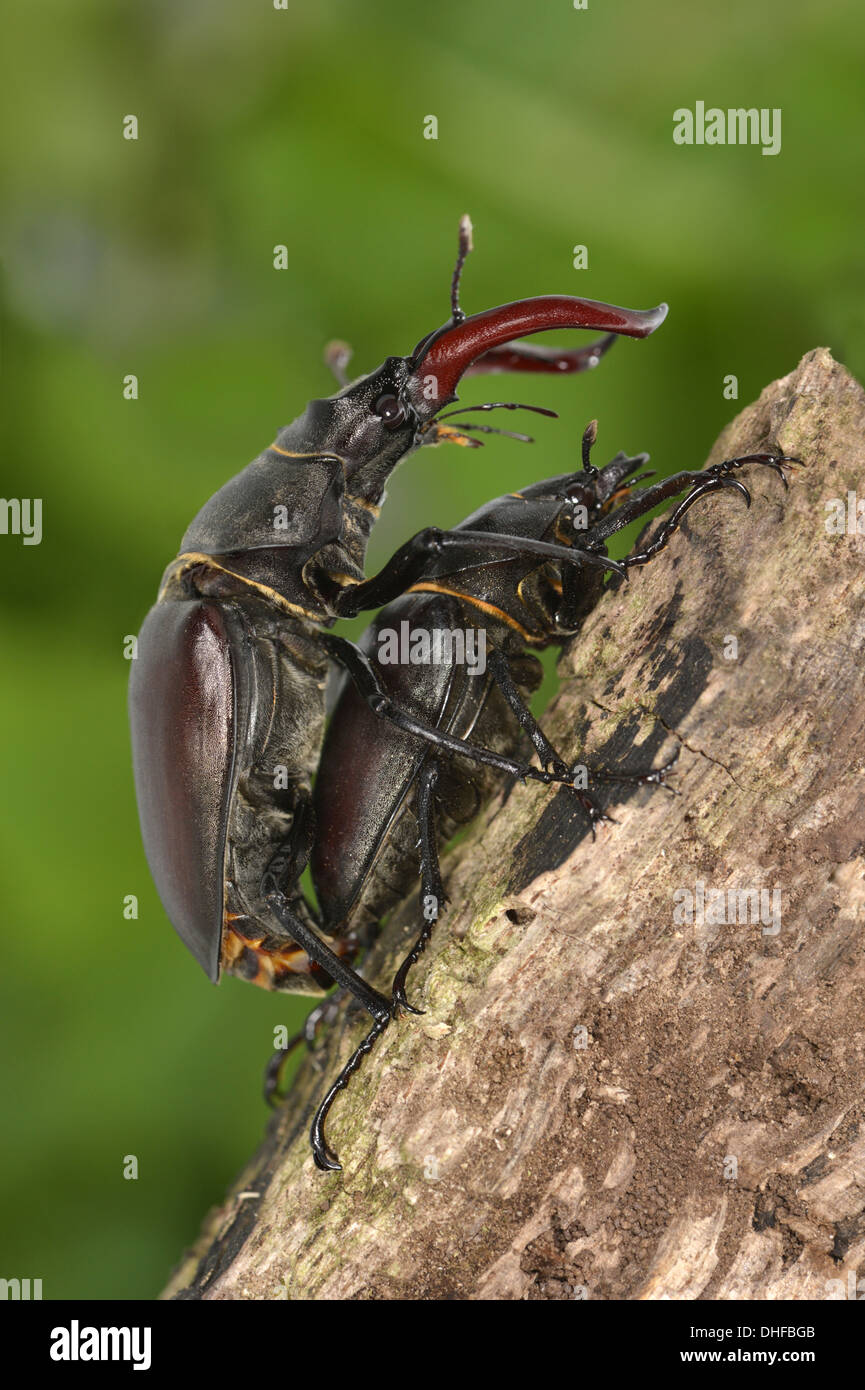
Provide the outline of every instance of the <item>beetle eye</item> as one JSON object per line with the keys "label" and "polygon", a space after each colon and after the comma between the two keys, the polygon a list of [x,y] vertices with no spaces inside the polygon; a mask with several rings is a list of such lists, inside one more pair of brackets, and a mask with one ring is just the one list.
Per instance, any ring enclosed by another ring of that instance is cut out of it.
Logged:
{"label": "beetle eye", "polygon": [[375,413],[379,415],[387,428],[394,429],[403,424],[406,418],[406,408],[395,394],[385,394],[378,399],[373,408]]}

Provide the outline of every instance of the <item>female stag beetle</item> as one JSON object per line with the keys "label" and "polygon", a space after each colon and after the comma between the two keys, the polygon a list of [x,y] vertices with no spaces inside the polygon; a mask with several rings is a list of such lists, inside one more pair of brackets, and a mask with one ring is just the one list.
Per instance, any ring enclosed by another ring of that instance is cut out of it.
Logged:
{"label": "female stag beetle", "polygon": [[[351,643],[325,630],[337,619],[388,603],[422,575],[436,555],[508,551],[513,541],[490,532],[424,530],[415,536],[370,580],[362,573],[366,546],[390,472],[418,446],[450,439],[465,442],[474,426],[449,427],[441,414],[468,372],[577,372],[595,364],[615,336],[646,337],[665,319],[666,305],[643,313],[564,295],[520,300],[466,318],[458,303],[460,273],[470,246],[470,223],[463,219],[448,322],[422,339],[408,357],[393,357],[328,398],[315,400],[258,457],[211,498],[192,521],[141,630],[130,686],[133,763],[144,848],[161,900],[177,932],[214,982],[224,970],[270,989],[319,993],[336,981],[379,1021],[389,1018],[393,1003],[350,968],[351,939],[324,940],[298,884],[316,836],[310,791],[324,727],[324,686],[329,660],[357,673],[359,652]],[[368,669],[363,678],[364,695],[377,715],[418,736],[505,772],[550,783],[561,777],[430,728],[388,699]],[[553,328],[592,328],[609,336],[586,348],[567,352],[521,345],[512,340]],[[620,568],[600,556],[545,542],[525,542],[538,555],[605,569]],[[346,355],[338,350],[331,358],[340,371]]]}
{"label": "female stag beetle", "polygon": [[[372,663],[379,652],[380,684],[392,700],[425,724],[515,756],[524,730],[544,767],[564,783],[575,771],[550,743],[525,703],[543,674],[537,658],[530,654],[573,637],[602,594],[606,578],[601,570],[562,565],[525,549],[526,540],[554,542],[602,555],[612,534],[688,489],[652,540],[624,559],[625,570],[646,564],[666,546],[688,510],[703,496],[733,487],[750,504],[750,492],[733,474],[750,462],[771,468],[787,483],[782,464],[798,462],[784,455],[752,454],[697,471],[678,473],[641,490],[636,485],[654,474],[638,471],[649,457],[618,455],[600,471],[589,462],[597,423],[592,422],[583,436],[582,470],[541,482],[487,504],[457,528],[471,533],[506,533],[514,539],[510,555],[437,556],[410,590],[379,612],[360,644]],[[500,770],[479,766],[372,717],[359,680],[344,687],[325,737],[314,793],[317,834],[310,864],[325,931],[335,936],[370,940],[382,918],[411,888],[420,858],[422,927],[393,982],[393,1008],[415,1012],[404,994],[408,972],[424,950],[445,900],[437,848],[474,817],[504,777]],[[319,1166],[340,1167],[323,1134],[330,1106],[387,1025],[377,1019],[319,1106],[311,1131]],[[661,785],[674,760],[644,774],[594,769],[585,780]],[[485,663],[466,664],[463,638],[472,623],[483,639],[473,647],[485,653]],[[608,818],[590,791],[574,789],[592,824]],[[268,1071],[267,1086],[275,1090],[283,1054],[276,1054]],[[429,659],[418,665],[408,656],[409,637]],[[336,1011],[325,1006],[303,1034],[311,1041],[318,1020]],[[396,633],[404,635],[403,661],[393,661]]]}

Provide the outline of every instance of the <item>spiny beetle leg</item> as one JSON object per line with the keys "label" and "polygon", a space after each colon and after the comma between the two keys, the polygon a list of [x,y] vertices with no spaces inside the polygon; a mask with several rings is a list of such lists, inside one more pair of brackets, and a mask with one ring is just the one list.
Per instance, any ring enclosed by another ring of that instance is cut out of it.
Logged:
{"label": "spiny beetle leg", "polygon": [[[673,756],[661,767],[644,773],[616,772],[603,768],[587,770],[590,780],[613,782],[631,785],[652,785],[663,786],[671,795],[681,795],[678,791],[666,783],[666,776],[678,760],[681,751],[677,748]],[[614,818],[604,813],[589,792],[575,790],[590,819],[593,841],[596,837],[596,825],[600,822],[617,823]]]}
{"label": "spiny beetle leg", "polygon": [[[616,772],[603,768],[589,770],[589,777],[594,780],[634,785],[661,786],[672,795],[677,796],[681,793],[666,782],[666,776],[678,760],[681,749],[677,749],[673,756],[661,768],[651,769],[645,773]],[[593,841],[596,837],[596,825],[601,822],[617,824],[614,818],[605,813],[590,793],[575,789],[575,793],[589,816],[591,824]]]}
{"label": "spiny beetle leg", "polygon": [[280,1089],[284,1067],[289,1057],[301,1043],[305,1041],[305,1029],[301,1029],[288,1040],[284,1048],[279,1048],[275,1050],[266,1064],[263,1076],[262,1093],[266,1104],[273,1108],[280,1102],[286,1099],[286,1095]]}
{"label": "spiny beetle leg", "polygon": [[747,488],[740,482],[726,475],[716,476],[694,485],[692,491],[680,502],[663,524],[654,540],[643,549],[628,556],[626,562],[629,568],[647,563],[664,549],[678,529],[684,517],[694,504],[702,497],[725,488],[733,488],[743,496],[747,507],[751,506],[751,495]]}
{"label": "spiny beetle leg", "polygon": [[574,792],[589,819],[593,842],[596,840],[597,826],[602,823],[617,824],[616,819],[607,814],[596,800],[590,793],[575,788]]}
{"label": "spiny beetle leg", "polygon": [[391,1011],[388,1017],[378,1017],[369,1032],[352,1055],[327,1093],[315,1115],[310,1134],[315,1164],[323,1171],[338,1171],[341,1167],[337,1156],[329,1146],[325,1136],[325,1123],[336,1096],[347,1087],[351,1078],[387,1027],[392,1017],[396,1017],[400,1009],[416,1014],[423,1013],[408,1003],[405,993],[405,986],[409,970],[425,949],[445,899],[437,853],[434,796],[439,774],[438,765],[433,761],[421,771],[417,795],[417,811],[420,834],[422,876],[421,899],[424,910],[431,901],[435,910],[426,915],[424,925],[419,936],[397,972],[393,985]]}
{"label": "spiny beetle leg", "polygon": [[310,928],[293,912],[285,895],[266,872],[262,886],[262,891],[266,902],[290,937],[338,984],[344,987],[374,1019],[373,1027],[367,1037],[350,1059],[329,1091],[315,1115],[311,1131],[311,1139],[315,1161],[318,1167],[325,1170],[340,1169],[338,1158],[328,1149],[324,1136],[324,1122],[335,1097],[346,1085],[376,1041],[391,1021],[393,1014],[393,1003],[373,988],[343,960]]}
{"label": "spiny beetle leg", "polygon": [[551,745],[529,709],[525,704],[511,675],[507,659],[497,648],[487,645],[487,665],[502,695],[522,728],[528,735],[545,769],[556,774],[562,782],[568,782],[571,777],[570,768]]}
{"label": "spiny beetle leg", "polygon": [[646,563],[666,546],[687,512],[701,497],[730,487],[738,491],[750,507],[751,498],[747,488],[733,476],[734,471],[752,462],[767,467],[778,475],[787,487],[783,464],[802,464],[802,459],[781,454],[759,453],[731,459],[702,470],[675,474],[645,489],[630,494],[623,503],[586,533],[586,543],[592,544],[605,541],[613,534],[686,488],[691,489],[664,522],[654,540],[642,550],[626,557],[623,564],[628,568]]}
{"label": "spiny beetle leg", "polygon": [[553,773],[563,784],[569,787],[577,798],[590,820],[593,841],[596,837],[596,825],[603,823],[616,824],[614,818],[606,814],[595,798],[588,792],[574,786],[574,769],[570,768],[549,742],[545,734],[524,702],[511,676],[506,657],[495,648],[488,648],[487,665],[502,694],[521,726],[528,734],[546,770]]}
{"label": "spiny beetle leg", "polygon": [[389,1008],[384,1016],[377,1017],[370,1031],[349,1059],[316,1111],[310,1131],[310,1138],[316,1167],[324,1171],[338,1171],[342,1168],[337,1156],[327,1144],[324,1128],[328,1114],[337,1095],[346,1088],[350,1080],[390,1023],[393,1011]]}
{"label": "spiny beetle leg", "polygon": [[652,785],[661,786],[672,795],[681,795],[679,791],[667,783],[666,777],[678,761],[681,749],[677,748],[672,757],[660,768],[652,769],[645,773],[615,772],[605,768],[591,769],[589,776],[595,779],[610,782],[617,782],[632,785]]}
{"label": "spiny beetle leg", "polygon": [[788,483],[783,467],[785,463],[804,466],[804,461],[797,456],[789,456],[765,452],[760,452],[725,460],[718,464],[712,465],[704,471],[709,474],[730,472],[750,463],[757,463],[767,467],[778,474],[787,489]]}
{"label": "spiny beetle leg", "polygon": [[439,775],[438,764],[432,760],[423,769],[420,775],[416,797],[417,815],[420,835],[421,889],[420,901],[425,922],[417,939],[394,977],[392,993],[395,1016],[401,1008],[417,1016],[425,1012],[407,1003],[405,987],[409,971],[423,953],[431,937],[434,926],[446,901],[441,876],[437,850],[434,794]]}
{"label": "spiny beetle leg", "polygon": [[545,784],[571,784],[570,772],[562,764],[562,771],[557,773],[506,757],[493,751],[453,736],[434,726],[423,723],[391,700],[382,689],[375,671],[365,653],[349,640],[332,633],[323,633],[321,639],[332,658],[346,670],[359,693],[374,714],[393,723],[396,727],[421,739],[439,750],[490,766],[523,780],[530,779]]}
{"label": "spiny beetle leg", "polygon": [[263,895],[267,904],[289,937],[337,984],[343,987],[375,1018],[390,1016],[390,1001],[372,987],[310,927],[293,911],[287,898],[280,888],[272,886],[266,873],[263,884]]}
{"label": "spiny beetle leg", "polygon": [[565,546],[528,538],[473,530],[446,531],[430,526],[414,536],[399,548],[378,574],[358,584],[342,588],[335,586],[329,598],[340,617],[353,617],[366,610],[384,606],[400,596],[415,583],[429,574],[430,564],[443,554],[461,551],[476,555],[478,551],[505,552],[515,557],[526,554],[534,554],[574,566],[602,569],[626,576],[625,565],[583,548]]}

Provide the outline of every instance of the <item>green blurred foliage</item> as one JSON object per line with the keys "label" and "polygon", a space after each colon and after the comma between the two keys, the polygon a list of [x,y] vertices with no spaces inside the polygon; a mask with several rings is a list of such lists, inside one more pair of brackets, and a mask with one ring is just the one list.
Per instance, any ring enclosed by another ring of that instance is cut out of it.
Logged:
{"label": "green blurred foliage", "polygon": [[[601,422],[597,457],[648,448],[661,472],[699,465],[724,422],[812,346],[826,344],[859,375],[864,372],[862,18],[855,4],[787,0],[696,7],[685,1],[526,5],[510,0],[411,6],[391,0],[328,0],[281,10],[240,0],[44,0],[7,18],[1,83],[7,106],[0,155],[5,188],[4,495],[44,498],[44,539],[38,548],[1,536],[4,760],[2,900],[4,913],[1,1275],[43,1278],[45,1296],[150,1297],[258,1140],[264,1119],[257,1083],[276,1022],[295,1024],[309,1006],[228,981],[214,991],[170,929],[149,879],[137,828],[126,727],[124,635],[136,632],[190,516],[314,396],[331,392],[320,349],[333,336],[351,340],[358,372],[402,351],[445,318],[458,215],[472,213],[477,245],[462,282],[468,311],[527,294],[568,291],[641,308],[668,299],[670,319],[649,343],[620,342],[591,378],[506,383],[506,396],[555,407],[561,421],[537,420],[533,449],[502,439],[471,453],[442,448],[415,455],[395,479],[370,552],[370,571],[420,525],[455,523],[489,497],[576,465],[581,428],[592,415]],[[782,108],[783,150],[774,159],[751,147],[676,147],[672,111],[702,99],[708,105]],[[490,381],[467,382],[464,401],[490,399]],[[724,374],[738,375],[739,404],[722,398]],[[140,400],[122,399],[124,374],[139,376]],[[287,244],[291,269],[273,270],[273,246]],[[125,1154],[140,1159],[139,1181],[122,1180]],[[139,140],[121,138],[124,115],[138,115]],[[138,921],[123,919],[123,897],[139,895]],[[589,246],[589,269],[573,269],[572,247]],[[427,114],[438,116],[438,140],[422,138]]]}

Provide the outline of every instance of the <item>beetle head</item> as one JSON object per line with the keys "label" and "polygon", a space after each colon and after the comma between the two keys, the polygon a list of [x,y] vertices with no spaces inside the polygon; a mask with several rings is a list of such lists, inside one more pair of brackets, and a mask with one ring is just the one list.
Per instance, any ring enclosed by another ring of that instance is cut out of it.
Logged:
{"label": "beetle head", "polygon": [[408,372],[407,359],[392,356],[373,372],[360,378],[332,396],[311,401],[300,420],[291,429],[300,431],[310,443],[323,444],[343,461],[347,480],[357,479],[365,485],[351,489],[371,496],[405,454],[414,446],[419,421],[404,396]]}

